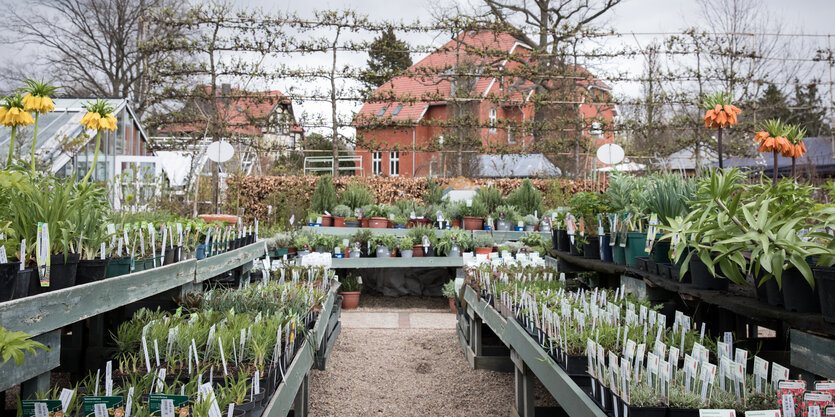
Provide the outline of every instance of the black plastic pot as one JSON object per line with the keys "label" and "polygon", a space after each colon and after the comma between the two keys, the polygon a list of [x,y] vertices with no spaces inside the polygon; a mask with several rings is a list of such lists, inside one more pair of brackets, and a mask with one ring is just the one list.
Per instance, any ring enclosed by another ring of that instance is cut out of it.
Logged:
{"label": "black plastic pot", "polygon": [[635,260],[637,269],[643,271],[648,271],[648,257],[636,257]]}
{"label": "black plastic pot", "polygon": [[667,407],[638,407],[628,406],[628,417],[665,417],[667,412]]}
{"label": "black plastic pot", "polygon": [[821,313],[821,305],[817,290],[812,288],[798,269],[791,268],[784,271],[782,275],[782,287],[784,307],[787,311],[791,311],[803,313]]}
{"label": "black plastic pot", "polygon": [[600,259],[605,262],[613,262],[613,247],[609,245],[611,241],[611,235],[604,235],[600,237],[600,255],[601,253]]}
{"label": "black plastic pot", "polygon": [[83,284],[99,281],[104,279],[106,274],[107,266],[109,262],[109,259],[96,259],[94,260],[80,260],[78,264],[76,278],[76,284],[80,285]]}
{"label": "black plastic pot", "polygon": [[766,296],[768,304],[772,306],[783,306],[783,296],[780,287],[777,282],[775,278],[771,278],[764,284],[766,291]]}
{"label": "black plastic pot", "polygon": [[568,355],[567,358],[565,368],[567,374],[572,375],[583,375],[587,374],[588,366],[588,357],[585,355]]}
{"label": "black plastic pot", "polygon": [[552,236],[551,242],[552,240],[552,245],[553,249],[558,249],[558,231],[556,230],[552,230],[551,233],[551,238]]}
{"label": "black plastic pot", "polygon": [[556,233],[557,233],[557,250],[561,251],[566,252],[570,250],[570,239],[567,230],[558,229]]}
{"label": "black plastic pot", "polygon": [[12,299],[18,299],[27,297],[29,294],[31,284],[32,286],[32,281],[35,281],[35,273],[34,269],[28,268],[18,272]]}
{"label": "black plastic pot", "polygon": [[581,255],[579,252],[577,245],[580,244],[578,237],[579,236],[574,236],[574,243],[570,243],[569,246],[569,251],[570,255],[576,256],[580,256]]}
{"label": "black plastic pot", "polygon": [[668,417],[699,417],[700,414],[698,409],[691,409],[673,408],[669,408]]}
{"label": "black plastic pot", "polygon": [[360,227],[360,221],[356,220],[351,220],[353,221],[345,221],[345,227],[352,227],[356,228]]}
{"label": "black plastic pot", "polygon": [[55,291],[71,287],[76,284],[76,279],[77,269],[80,257],[80,254],[68,254],[65,258],[64,254],[56,254],[51,256],[50,260],[51,264],[50,271],[50,283],[49,287],[42,287],[40,292]]}
{"label": "black plastic pot", "polygon": [[8,301],[13,299],[15,287],[17,282],[18,274],[20,267],[20,262],[12,262],[10,263],[6,263],[0,264],[0,302]]}
{"label": "black plastic pot", "polygon": [[600,249],[599,236],[586,236],[585,239],[588,243],[583,243],[583,257],[587,259],[600,259]]}
{"label": "black plastic pot", "polygon": [[[729,281],[720,275],[716,277],[712,276],[706,265],[696,256],[692,256],[690,260],[689,267],[693,287],[702,289],[721,290],[727,290],[728,288]],[[715,271],[719,274],[719,270]]]}
{"label": "black plastic pot", "polygon": [[171,247],[167,248],[163,259],[163,265],[167,265],[171,264],[175,262],[176,248],[169,248]]}
{"label": "black plastic pot", "polygon": [[658,274],[657,263],[653,260],[651,256],[647,258],[647,271],[649,274],[656,275]]}
{"label": "black plastic pot", "polygon": [[831,323],[835,323],[835,267],[814,267],[813,271],[816,281],[816,289],[818,293],[822,316],[824,320]]}

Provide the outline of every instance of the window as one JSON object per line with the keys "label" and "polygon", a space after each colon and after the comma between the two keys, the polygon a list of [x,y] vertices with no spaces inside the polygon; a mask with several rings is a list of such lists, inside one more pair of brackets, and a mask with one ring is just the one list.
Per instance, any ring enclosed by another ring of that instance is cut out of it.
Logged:
{"label": "window", "polygon": [[[489,121],[492,127],[497,123],[497,110],[495,109],[490,109],[489,116]],[[489,128],[489,133],[496,133],[497,129],[494,127]]]}
{"label": "window", "polygon": [[403,108],[403,104],[399,104],[392,113],[392,116],[397,116],[402,109]]}
{"label": "window", "polygon": [[602,127],[601,123],[597,122],[593,122],[591,126],[590,134],[599,139],[601,139],[603,135]]}
{"label": "window", "polygon": [[377,114],[376,116],[379,117],[383,116],[383,114],[387,111],[388,107],[387,105],[385,106],[383,106]]}
{"label": "window", "polygon": [[394,177],[399,176],[399,152],[390,152],[390,157],[389,176]]}
{"label": "window", "polygon": [[515,130],[513,126],[508,126],[507,130],[508,134],[508,144],[516,144],[516,139]]}
{"label": "window", "polygon": [[372,174],[376,176],[382,174],[382,152],[372,152]]}

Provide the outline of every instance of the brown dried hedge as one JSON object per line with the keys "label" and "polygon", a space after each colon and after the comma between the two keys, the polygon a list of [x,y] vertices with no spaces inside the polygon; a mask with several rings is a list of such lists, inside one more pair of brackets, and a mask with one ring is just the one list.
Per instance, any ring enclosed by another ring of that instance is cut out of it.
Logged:
{"label": "brown dried hedge", "polygon": [[[263,219],[266,217],[271,195],[279,194],[283,196],[291,195],[308,207],[319,176],[238,176],[229,178],[227,182],[227,210],[232,213],[242,211],[244,217],[251,220],[253,216]],[[367,184],[374,192],[378,203],[393,204],[402,198],[422,202],[422,197],[427,188],[427,178],[383,177],[360,177],[348,176],[335,179],[334,184],[339,194],[349,183],[356,182]],[[534,186],[546,195],[550,185],[559,182],[562,193],[570,195],[582,191],[603,191],[606,185],[588,180],[550,179],[532,179]],[[519,187],[523,180],[506,178],[500,179],[488,179],[434,178],[443,189],[453,183],[471,184],[475,186],[482,186],[490,183],[500,189],[505,195]]]}

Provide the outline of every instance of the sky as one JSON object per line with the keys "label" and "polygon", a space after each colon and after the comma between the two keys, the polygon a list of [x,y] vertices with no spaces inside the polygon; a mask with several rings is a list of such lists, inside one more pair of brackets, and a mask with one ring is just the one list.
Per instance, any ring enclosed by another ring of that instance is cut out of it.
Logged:
{"label": "sky", "polygon": [[[325,0],[313,0],[302,2],[295,0],[237,0],[236,3],[244,7],[260,7],[270,11],[294,11],[303,16],[311,16],[314,10],[351,8],[373,20],[382,20],[412,22],[416,20],[426,23],[431,21],[430,9],[437,4],[449,4],[453,1],[465,6],[480,0]],[[698,23],[698,0],[624,0],[609,13],[604,23],[619,33],[675,32]],[[774,16],[779,16],[792,33],[818,34],[835,33],[831,25],[832,18],[835,14],[835,0],[759,0],[758,4]],[[625,70],[638,75],[642,69],[642,60],[636,57],[617,62],[609,62],[609,68],[602,67],[596,70],[603,72],[611,70]],[[30,52],[24,52],[10,45],[0,44],[0,68],[13,61],[24,60]],[[329,106],[325,103],[296,103],[296,113],[327,115]],[[443,36],[408,34],[408,42],[414,44],[430,44],[439,46],[449,40]],[[327,65],[329,57],[322,56],[292,57],[292,65]],[[616,95],[633,95],[639,93],[641,87],[635,83],[622,82],[612,85]],[[367,57],[364,53],[340,55],[340,63],[362,65]],[[606,42],[649,42],[650,36],[635,35]],[[266,85],[260,87],[288,91],[293,88],[292,81],[277,81],[275,85]],[[348,117],[359,108],[358,104],[340,106],[340,111]],[[412,58],[416,61],[424,55],[414,54]],[[825,42],[825,38],[818,38],[813,42]]]}

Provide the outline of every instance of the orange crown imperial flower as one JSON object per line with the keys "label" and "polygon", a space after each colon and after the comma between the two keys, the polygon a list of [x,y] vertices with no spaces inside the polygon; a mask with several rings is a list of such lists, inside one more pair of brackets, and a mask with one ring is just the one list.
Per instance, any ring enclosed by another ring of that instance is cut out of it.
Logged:
{"label": "orange crown imperial flower", "polygon": [[707,111],[703,118],[706,128],[721,128],[738,124],[737,115],[741,113],[741,110],[732,104],[730,94],[720,92],[706,97],[700,106]]}
{"label": "orange crown imperial flower", "polygon": [[25,126],[32,124],[34,121],[31,114],[24,110],[23,99],[19,93],[17,93],[13,96],[5,97],[4,102],[0,107],[0,124],[8,127]]}

